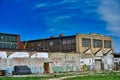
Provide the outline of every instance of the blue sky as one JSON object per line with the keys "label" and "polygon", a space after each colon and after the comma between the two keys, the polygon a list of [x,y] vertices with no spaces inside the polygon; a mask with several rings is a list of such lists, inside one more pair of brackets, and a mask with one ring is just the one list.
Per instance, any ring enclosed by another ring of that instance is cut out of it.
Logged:
{"label": "blue sky", "polygon": [[109,36],[113,36],[115,51],[120,51],[120,9],[119,11],[120,5],[120,0],[0,0],[0,32],[9,33],[21,34],[21,40],[34,39],[46,38],[51,36],[52,35],[57,36],[62,33],[67,36],[69,35],[73,35],[77,33],[83,33],[87,34],[92,33],[96,33],[103,34]]}

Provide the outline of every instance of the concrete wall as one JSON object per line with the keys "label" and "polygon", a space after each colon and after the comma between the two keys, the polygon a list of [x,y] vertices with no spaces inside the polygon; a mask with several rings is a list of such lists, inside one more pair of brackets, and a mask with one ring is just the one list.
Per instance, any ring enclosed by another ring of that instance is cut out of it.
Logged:
{"label": "concrete wall", "polygon": [[[32,58],[28,57],[18,58],[14,57],[16,58],[8,58],[4,59],[0,58],[0,69],[3,70],[8,70],[9,73],[12,73],[13,69],[15,65],[25,65],[29,66],[33,74],[34,73],[44,73],[44,63],[47,62],[49,63],[49,72],[52,73],[63,72],[76,71],[80,71],[80,69],[79,65],[80,67],[79,60],[80,62],[79,58],[79,54],[73,53],[61,53],[57,52],[59,53],[49,53],[49,58]],[[36,52],[32,52],[32,53],[31,55],[31,51],[29,54],[30,56]]]}
{"label": "concrete wall", "polygon": [[109,54],[105,56],[100,56],[96,55],[86,56],[84,56],[88,54],[83,55],[76,53],[59,53],[61,52],[55,53],[47,53],[49,54],[49,58],[31,58],[31,56],[35,53],[37,52],[27,52],[29,53],[29,57],[15,58],[0,58],[0,69],[3,70],[8,70],[9,73],[12,73],[13,69],[14,66],[17,65],[25,65],[29,66],[33,74],[34,73],[39,73],[43,74],[44,72],[44,63],[49,63],[49,73],[67,72],[74,71],[81,71],[94,70],[95,68],[95,59],[96,59],[100,58],[102,62],[103,65],[104,63],[104,69],[106,70],[110,70],[113,68],[110,66],[113,66],[112,61],[112,57],[113,59],[112,54],[110,57]]}
{"label": "concrete wall", "polygon": [[52,71],[55,72],[63,72],[76,71],[80,71],[80,66],[79,68],[80,64],[79,59],[79,54],[73,53],[51,53],[50,55],[50,59],[52,63],[53,61],[52,67]]}
{"label": "concrete wall", "polygon": [[111,55],[107,54],[107,55],[103,57],[104,62],[103,60],[104,65],[104,69],[107,70],[113,70],[114,66],[114,59],[113,55]]}

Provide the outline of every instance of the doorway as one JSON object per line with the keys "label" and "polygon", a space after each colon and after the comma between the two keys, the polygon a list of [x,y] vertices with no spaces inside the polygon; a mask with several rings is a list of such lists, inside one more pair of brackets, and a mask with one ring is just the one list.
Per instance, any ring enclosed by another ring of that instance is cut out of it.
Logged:
{"label": "doorway", "polygon": [[100,59],[95,59],[95,70],[101,70],[102,68],[102,60]]}
{"label": "doorway", "polygon": [[49,62],[45,62],[44,65],[44,73],[50,73],[49,70]]}

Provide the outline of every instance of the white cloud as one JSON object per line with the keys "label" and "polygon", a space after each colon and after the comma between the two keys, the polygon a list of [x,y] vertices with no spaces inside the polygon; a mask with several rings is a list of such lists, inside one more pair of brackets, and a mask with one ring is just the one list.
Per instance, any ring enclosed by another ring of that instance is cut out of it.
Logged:
{"label": "white cloud", "polygon": [[[65,23],[65,20],[71,18],[71,16],[65,15],[64,16],[62,15],[62,16],[56,16],[56,17],[54,17],[52,16],[52,17],[50,16],[49,17],[46,17],[46,22],[48,23],[45,25],[50,26],[48,27],[49,29],[48,30],[49,32],[51,31],[51,32],[54,32],[56,30],[56,31],[62,30],[63,27],[63,25],[61,26],[61,24],[64,24],[64,28],[66,28],[64,23]],[[61,26],[61,27],[60,26]],[[61,28],[61,29],[60,28]],[[64,29],[63,30],[64,30]]]}
{"label": "white cloud", "polygon": [[35,4],[36,5],[32,8],[35,9],[43,7],[46,7],[50,4],[46,3],[39,3]]}
{"label": "white cloud", "polygon": [[120,9],[119,4],[120,4],[118,0],[101,0],[101,6],[100,4],[99,10],[102,16],[103,20],[107,22],[108,25],[106,29],[111,32],[112,35],[115,36],[120,36],[120,12],[119,7]]}
{"label": "white cloud", "polygon": [[101,0],[101,4],[99,8],[99,12],[101,13],[102,17],[103,20],[106,21],[107,25],[106,30],[107,30],[111,33],[108,33],[113,36],[114,36],[114,40],[113,38],[114,42],[114,47],[116,52],[119,52],[120,50],[120,45],[119,47],[120,41],[120,8],[119,10],[120,6],[120,1],[118,0]]}
{"label": "white cloud", "polygon": [[60,22],[65,20],[68,19],[69,19],[73,16],[75,15],[59,15],[57,16],[48,16],[47,15],[46,20],[51,22],[54,23]]}
{"label": "white cloud", "polygon": [[55,32],[57,30],[55,28],[51,28],[46,32]]}
{"label": "white cloud", "polygon": [[[53,1],[49,2],[40,3],[42,2],[40,2],[34,5],[35,6],[31,9],[35,9],[45,7],[54,7],[58,5],[62,5],[68,3],[74,4],[75,3],[79,3],[79,0],[60,0],[57,2],[51,2]],[[77,5],[77,7],[78,7],[78,6]]]}

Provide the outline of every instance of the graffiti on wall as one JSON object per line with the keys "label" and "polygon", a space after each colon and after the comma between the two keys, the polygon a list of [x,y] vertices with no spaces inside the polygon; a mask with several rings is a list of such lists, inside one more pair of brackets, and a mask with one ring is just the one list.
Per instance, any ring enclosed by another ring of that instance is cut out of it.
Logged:
{"label": "graffiti on wall", "polygon": [[52,60],[53,61],[55,66],[62,66],[62,58],[59,58],[56,57],[52,58]]}
{"label": "graffiti on wall", "polygon": [[42,62],[44,62],[45,59],[43,58],[39,58],[35,59],[35,64],[38,66],[42,66],[43,65]]}
{"label": "graffiti on wall", "polygon": [[0,68],[2,65],[2,59],[0,57]]}
{"label": "graffiti on wall", "polygon": [[13,63],[14,64],[18,65],[22,65],[26,64],[25,59],[26,58],[14,58],[12,59]]}
{"label": "graffiti on wall", "polygon": [[68,66],[72,66],[76,64],[76,62],[71,60],[72,61],[65,61],[65,64]]}

